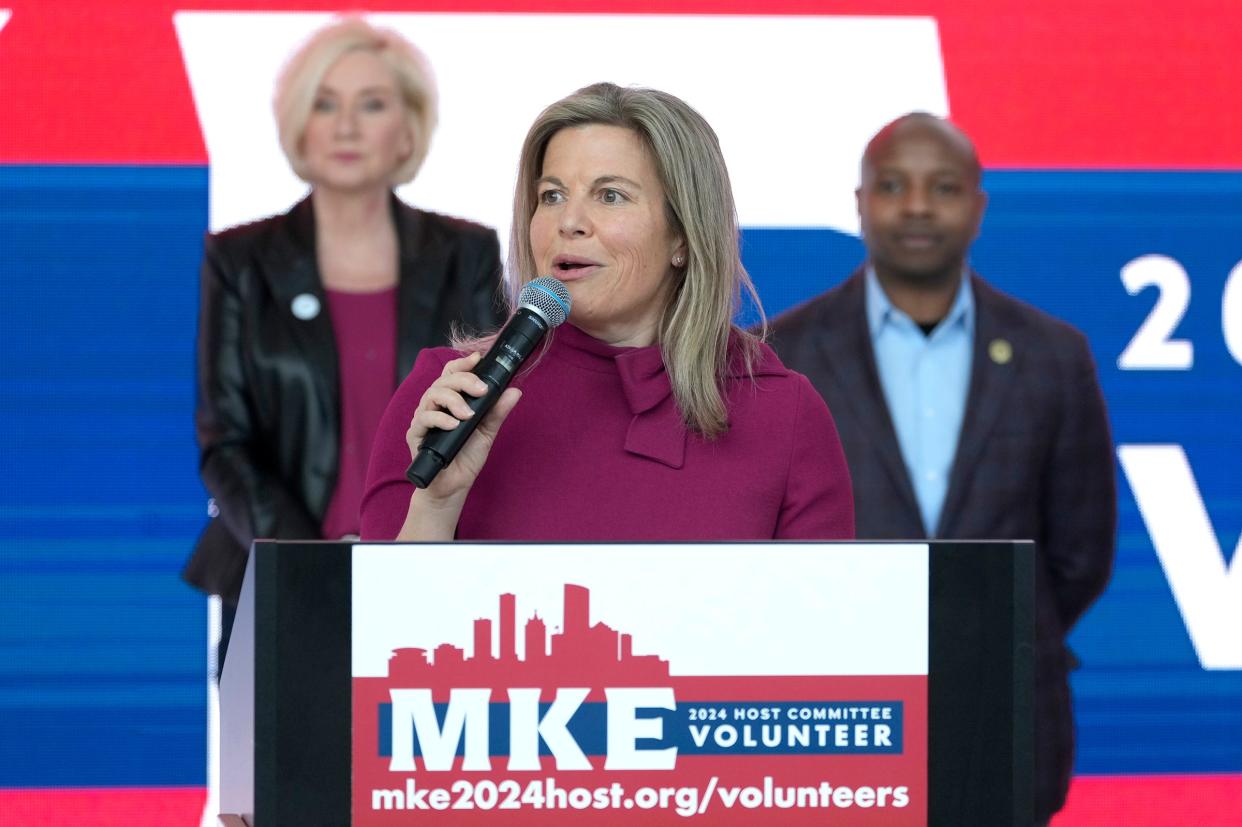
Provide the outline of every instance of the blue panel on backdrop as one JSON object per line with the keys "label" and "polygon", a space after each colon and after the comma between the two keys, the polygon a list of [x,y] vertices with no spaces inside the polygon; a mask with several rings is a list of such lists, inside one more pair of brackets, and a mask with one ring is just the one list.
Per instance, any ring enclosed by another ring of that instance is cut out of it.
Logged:
{"label": "blue panel on backdrop", "polygon": [[205,515],[192,431],[193,351],[201,238],[207,219],[207,170],[200,167],[0,167],[0,353],[0,528],[0,756],[0,786],[201,785],[205,779],[205,602],[176,576]]}
{"label": "blue panel on backdrop", "polygon": [[[0,561],[0,786],[202,784],[204,779],[203,601],[175,576],[204,518],[192,431],[193,347],[201,237],[207,223],[207,171],[196,167],[0,167],[0,346],[9,358],[0,365]],[[991,202],[973,262],[992,283],[1082,328],[1092,340],[1118,444],[1170,443],[1183,446],[1226,560],[1242,532],[1242,492],[1236,473],[1242,451],[1236,412],[1242,399],[1242,368],[1224,346],[1220,302],[1226,279],[1242,256],[1242,174],[1228,173],[1003,172],[986,176]],[[1118,562],[1110,590],[1078,627],[1071,641],[1084,666],[1074,677],[1080,728],[1079,770],[1098,773],[1242,771],[1242,672],[1203,670],[1127,481],[1122,475]],[[857,238],[824,230],[752,229],[743,233],[743,255],[771,315],[836,284],[856,267],[864,254]],[[1191,299],[1175,335],[1194,342],[1194,367],[1184,371],[1122,371],[1116,361],[1156,302],[1155,288],[1130,297],[1118,276],[1127,261],[1152,253],[1170,256],[1190,275]]]}

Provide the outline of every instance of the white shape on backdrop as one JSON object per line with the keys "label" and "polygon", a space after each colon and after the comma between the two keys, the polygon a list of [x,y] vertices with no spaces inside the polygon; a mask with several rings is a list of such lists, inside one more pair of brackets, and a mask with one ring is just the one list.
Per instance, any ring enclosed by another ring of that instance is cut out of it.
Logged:
{"label": "white shape on backdrop", "polygon": [[1181,445],[1120,445],[1117,454],[1131,488],[1195,650],[1203,669],[1242,669],[1242,537],[1234,551],[1231,564],[1227,562]]}
{"label": "white shape on backdrop", "polygon": [[1190,370],[1194,362],[1194,350],[1192,341],[1173,337],[1183,318],[1191,300],[1191,280],[1184,267],[1175,259],[1160,254],[1148,254],[1133,259],[1122,268],[1120,274],[1123,284],[1130,296],[1137,296],[1149,287],[1156,286],[1158,298],[1148,316],[1118,358],[1117,365],[1120,370]]}
{"label": "white shape on backdrop", "polygon": [[918,675],[927,673],[928,555],[927,544],[870,544],[539,545],[458,543],[404,547],[355,545],[353,552],[353,676],[386,676],[390,652],[406,646],[429,649],[448,642],[473,656],[473,620],[492,619],[492,651],[499,652],[499,595],[515,594],[517,656],[524,659],[524,627],[535,612],[546,621],[549,636],[561,626],[564,583],[580,585],[590,590],[590,623],[602,622],[619,632],[631,635],[634,655],[655,654],[669,661],[672,675]]}
{"label": "white shape on backdrop", "polygon": [[207,632],[206,673],[207,716],[206,733],[207,746],[206,755],[207,794],[200,820],[200,827],[218,827],[220,807],[220,709],[219,684],[217,678],[219,671],[217,659],[222,632],[222,602],[220,596],[212,595],[207,598]]}
{"label": "white shape on backdrop", "polygon": [[0,29],[4,28],[11,16],[11,10],[7,9],[0,9]]}
{"label": "white shape on backdrop", "polygon": [[1242,366],[1242,261],[1239,261],[1229,273],[1222,295],[1222,307],[1221,311],[1223,336],[1227,348],[1234,360]]}
{"label": "white shape on backdrop", "polygon": [[[497,228],[506,247],[518,153],[526,130],[543,107],[582,86],[602,80],[661,88],[684,98],[707,118],[718,134],[730,168],[741,221],[746,227],[825,227],[857,235],[858,225],[853,198],[859,158],[868,138],[889,119],[912,109],[948,114],[948,101],[936,22],[928,17],[438,14],[368,14],[372,23],[396,30],[423,49],[434,66],[441,93],[441,122],[422,174],[399,195],[419,207],[469,218]],[[279,147],[269,101],[282,61],[313,31],[332,18],[327,14],[178,12],[174,19],[210,161],[210,228],[215,230],[286,210],[307,188],[290,172]]]}

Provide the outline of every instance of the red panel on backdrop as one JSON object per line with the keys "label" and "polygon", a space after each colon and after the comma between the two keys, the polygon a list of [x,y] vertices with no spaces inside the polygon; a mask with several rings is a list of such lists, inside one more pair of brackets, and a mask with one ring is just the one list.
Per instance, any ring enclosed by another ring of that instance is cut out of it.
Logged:
{"label": "red panel on backdrop", "polygon": [[1242,811],[1242,774],[1213,775],[1076,776],[1071,787],[1066,808],[1052,821],[1052,827],[1110,827],[1123,824],[1127,827],[1166,827],[1173,824],[1194,825],[1198,827],[1237,827]]}
{"label": "red panel on backdrop", "polygon": [[[407,2],[357,3],[355,7],[388,11],[440,11],[890,15],[933,15],[939,22],[952,113],[976,140],[988,166],[1013,168],[1242,169],[1242,109],[1229,104],[1242,81],[1242,9],[1232,0],[1097,0],[1093,2],[1004,0],[777,0],[411,0]],[[343,4],[321,0],[196,0],[156,0],[128,3],[81,0],[65,7],[34,0],[0,0],[14,15],[0,34],[0,96],[7,125],[0,133],[0,163],[206,163],[205,153],[172,23],[176,10],[337,10]]]}
{"label": "red panel on backdrop", "polygon": [[40,789],[0,789],[0,812],[5,824],[38,827],[119,827],[123,825],[161,825],[186,827],[199,823],[207,792],[202,788],[172,788]]}

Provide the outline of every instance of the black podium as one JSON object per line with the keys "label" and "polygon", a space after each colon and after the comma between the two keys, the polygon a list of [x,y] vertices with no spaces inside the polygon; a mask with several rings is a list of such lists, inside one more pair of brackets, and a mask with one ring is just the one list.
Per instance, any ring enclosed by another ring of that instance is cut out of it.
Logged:
{"label": "black podium", "polygon": [[[351,543],[258,541],[252,547],[220,687],[221,721],[221,824],[266,827],[350,824],[351,807]],[[1033,546],[1029,542],[928,542],[928,825],[1030,825],[1033,819]],[[825,544],[826,555],[838,544]]]}

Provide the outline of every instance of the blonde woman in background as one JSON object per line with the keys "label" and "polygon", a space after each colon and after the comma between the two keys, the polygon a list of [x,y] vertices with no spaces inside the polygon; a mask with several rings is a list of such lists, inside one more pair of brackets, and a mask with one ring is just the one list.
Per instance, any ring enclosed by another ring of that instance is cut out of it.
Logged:
{"label": "blonde woman in background", "polygon": [[361,18],[345,18],[319,31],[287,62],[273,100],[282,147],[294,172],[311,186],[307,196],[283,214],[207,236],[201,276],[196,421],[202,479],[212,498],[212,517],[182,575],[189,583],[225,601],[225,643],[253,538],[312,539],[358,535],[359,506],[372,439],[389,398],[424,347],[446,344],[455,325],[479,331],[499,322],[499,246],[494,230],[411,207],[394,197],[393,188],[414,178],[426,157],[437,120],[437,96],[432,72],[422,53],[394,32],[374,28]]}

